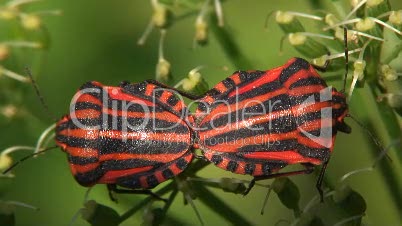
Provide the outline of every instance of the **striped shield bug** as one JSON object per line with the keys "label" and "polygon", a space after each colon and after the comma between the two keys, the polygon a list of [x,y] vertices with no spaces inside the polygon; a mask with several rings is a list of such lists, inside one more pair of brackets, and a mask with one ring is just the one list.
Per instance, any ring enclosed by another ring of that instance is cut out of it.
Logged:
{"label": "striped shield bug", "polygon": [[[345,116],[349,116],[345,94],[327,85],[312,65],[302,58],[292,58],[285,65],[266,71],[239,71],[219,83],[201,98],[195,115],[197,128],[197,144],[202,151],[204,158],[221,168],[239,174],[249,174],[255,177],[244,194],[248,193],[254,185],[255,181],[284,176],[299,174],[307,174],[313,172],[314,166],[323,165],[316,186],[323,201],[323,193],[321,186],[324,174],[332,152],[336,135],[338,131],[350,133],[351,129],[344,121]],[[294,164],[302,164],[306,169],[290,172],[277,172],[283,167]],[[345,43],[345,54],[347,59],[348,50]],[[345,82],[347,73],[347,63],[346,65]]]}
{"label": "striped shield bug", "polygon": [[[246,193],[251,189],[255,180],[259,180],[281,176],[306,173],[311,173],[314,165],[323,165],[316,188],[320,188],[322,179],[333,148],[333,144],[337,131],[349,133],[351,129],[344,122],[344,118],[348,113],[345,95],[334,88],[328,88],[325,82],[308,62],[299,58],[293,58],[283,66],[266,71],[239,71],[216,85],[205,97],[201,99],[196,113],[198,142],[199,147],[203,152],[204,157],[219,167],[235,173],[253,175],[254,179]],[[284,173],[276,172],[289,164],[301,164],[305,166],[306,170]]]}
{"label": "striped shield bug", "polygon": [[[96,184],[107,184],[110,196],[114,201],[111,191],[118,193],[128,193],[149,194],[158,199],[162,199],[153,193],[149,189],[182,172],[193,159],[192,149],[193,137],[192,128],[194,121],[183,101],[177,96],[174,90],[153,80],[148,80],[143,82],[132,84],[123,81],[118,87],[106,86],[94,81],[85,83],[72,98],[69,113],[56,122],[56,143],[67,155],[70,168],[74,177],[79,184],[85,186],[92,186]],[[47,108],[40,94],[41,103]],[[18,162],[4,172],[11,170]],[[118,186],[126,188],[121,190]],[[34,83],[37,93],[38,89]]]}

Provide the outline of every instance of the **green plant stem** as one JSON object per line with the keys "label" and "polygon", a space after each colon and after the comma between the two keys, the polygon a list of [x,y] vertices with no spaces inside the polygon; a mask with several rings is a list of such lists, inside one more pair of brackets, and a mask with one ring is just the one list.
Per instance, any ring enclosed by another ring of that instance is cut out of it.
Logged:
{"label": "green plant stem", "polygon": [[[362,89],[363,93],[355,95],[354,98],[359,99],[355,101],[359,103],[359,108],[364,109],[372,109],[377,113],[374,114],[370,111],[359,111],[359,115],[357,116],[372,132],[373,130],[375,136],[379,138],[382,144],[389,144],[394,140],[400,139],[401,135],[401,130],[396,116],[393,110],[385,103],[377,103],[375,100],[375,91],[373,87]],[[396,148],[398,147],[391,147],[388,153],[395,153],[397,157],[396,161],[389,162],[391,161],[382,160],[378,165],[378,167],[381,172],[395,204],[402,212],[402,181],[400,176],[395,170],[393,164],[401,164],[402,156],[402,152]],[[372,145],[370,145],[371,152],[376,158],[379,154],[379,147],[374,144],[372,140],[367,138]],[[369,124],[369,122],[377,122],[374,124]]]}
{"label": "green plant stem", "polygon": [[215,195],[206,188],[203,186],[194,186],[193,189],[197,192],[199,200],[206,205],[216,213],[221,216],[229,222],[234,225],[240,225],[244,226],[248,225],[252,225],[252,223],[247,220],[247,219],[243,217],[230,207],[217,196]]}

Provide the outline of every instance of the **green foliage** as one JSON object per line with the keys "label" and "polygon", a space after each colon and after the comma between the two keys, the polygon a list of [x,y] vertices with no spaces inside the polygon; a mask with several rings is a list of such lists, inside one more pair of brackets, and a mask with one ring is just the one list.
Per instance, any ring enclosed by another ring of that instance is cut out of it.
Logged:
{"label": "green foliage", "polygon": [[[241,197],[250,179],[211,167],[204,161],[194,161],[186,171],[175,179],[157,186],[153,191],[168,200],[166,203],[139,195],[132,196],[118,195],[119,203],[111,203],[105,189],[99,190],[97,185],[90,194],[91,200],[82,205],[84,189],[75,183],[67,168],[64,154],[56,151],[26,162],[12,173],[0,178],[2,200],[16,199],[40,206],[40,211],[24,212],[14,206],[34,207],[16,202],[4,201],[0,203],[0,225],[23,225],[34,223],[48,225],[67,224],[76,212],[83,217],[73,221],[72,225],[160,225],[200,224],[271,225],[276,223],[298,225],[326,225],[397,224],[401,222],[402,199],[401,150],[401,53],[402,4],[397,1],[368,1],[354,11],[347,1],[263,1],[243,2],[208,0],[163,0],[140,3],[85,1],[78,4],[63,0],[42,2],[13,0],[0,2],[0,113],[1,137],[8,137],[0,142],[2,148],[13,147],[0,155],[0,169],[5,169],[24,154],[14,154],[15,150],[37,150],[48,145],[51,135],[45,132],[37,147],[31,147],[49,122],[34,95],[24,71],[25,66],[31,68],[52,111],[65,113],[70,99],[79,85],[88,80],[97,80],[112,85],[124,80],[138,81],[154,78],[194,94],[201,94],[214,84],[231,74],[220,68],[233,70],[268,69],[282,64],[292,55],[300,55],[322,66],[327,59],[331,59],[329,74],[322,74],[329,82],[337,87],[342,82],[345,64],[342,24],[349,29],[348,44],[350,52],[348,85],[351,113],[377,137],[384,146],[392,162],[383,159],[365,175],[357,170],[372,165],[380,155],[378,147],[364,129],[355,126],[352,137],[339,135],[325,182],[325,203],[320,203],[315,187],[315,176],[298,176],[290,178],[280,178],[260,184],[246,197]],[[278,28],[270,19],[267,23],[269,33],[263,30],[264,19],[273,6],[282,10],[273,12]],[[262,198],[267,191],[275,191],[267,201],[265,215],[259,215],[263,204]],[[337,181],[346,173],[357,172],[347,180]],[[42,9],[57,8],[63,11],[62,17],[47,17],[61,14],[57,11]],[[152,35],[152,30],[159,30],[160,42]],[[281,45],[279,28],[286,34]],[[278,50],[287,55],[278,58]],[[294,50],[285,45],[287,39]],[[136,36],[140,46],[134,46]],[[146,31],[141,35],[141,30],[147,25]],[[30,146],[14,146],[20,143]]]}

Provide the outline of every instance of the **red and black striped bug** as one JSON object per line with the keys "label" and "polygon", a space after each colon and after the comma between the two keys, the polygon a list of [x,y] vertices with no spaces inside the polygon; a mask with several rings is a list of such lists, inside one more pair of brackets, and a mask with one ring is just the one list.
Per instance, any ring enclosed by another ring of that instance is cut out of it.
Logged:
{"label": "red and black striped bug", "polygon": [[[73,97],[70,108],[70,113],[56,123],[56,143],[67,155],[71,171],[77,182],[84,186],[91,186],[95,184],[107,184],[112,199],[111,191],[118,193],[134,193],[149,194],[161,199],[149,190],[160,183],[181,173],[193,159],[192,149],[193,137],[192,128],[194,121],[183,101],[177,97],[173,89],[150,79],[144,82],[133,84],[123,81],[119,87],[105,86],[97,82],[89,82],[84,84]],[[130,189],[120,189],[116,186],[124,187]],[[35,83],[36,92],[38,90]],[[46,106],[41,98],[42,103]]]}
{"label": "red and black striped bug", "polygon": [[[255,176],[245,194],[247,194],[253,186],[255,181],[282,176],[311,173],[315,165],[323,165],[317,183],[317,188],[323,200],[323,195],[321,187],[322,179],[332,151],[335,138],[337,131],[350,133],[352,129],[344,123],[344,119],[348,114],[348,108],[345,95],[334,88],[329,88],[325,82],[308,62],[299,58],[292,58],[285,65],[266,71],[239,71],[219,83],[202,98],[195,115],[197,128],[197,138],[199,147],[202,151],[205,158],[221,168],[239,174],[248,174]],[[307,169],[291,172],[277,172],[290,164],[302,164]]]}

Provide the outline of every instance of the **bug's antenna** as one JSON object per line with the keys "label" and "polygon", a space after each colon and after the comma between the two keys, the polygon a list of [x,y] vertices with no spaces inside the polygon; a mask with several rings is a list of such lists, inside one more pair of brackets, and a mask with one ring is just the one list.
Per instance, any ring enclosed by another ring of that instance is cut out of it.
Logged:
{"label": "bug's antenna", "polygon": [[23,162],[28,159],[43,153],[50,150],[57,148],[57,146],[55,146],[47,148],[35,153],[30,154],[22,158],[4,171],[3,171],[2,175],[6,174],[14,168],[20,163]]}
{"label": "bug's antenna", "polygon": [[33,78],[32,74],[29,68],[26,67],[25,70],[28,75],[35,90],[36,94],[45,110],[48,115],[53,121],[57,121],[56,117],[51,113],[48,106],[45,101],[43,96],[40,93],[39,88],[36,82]]}
{"label": "bug's antenna", "polygon": [[[361,127],[363,128],[370,137],[375,144],[381,149],[381,153],[386,153],[386,151],[379,140],[376,137],[369,129],[367,126],[366,126],[361,122],[351,115],[349,113],[347,116],[351,118],[354,121]],[[388,160],[393,161],[388,157],[390,156],[386,155]]]}
{"label": "bug's antenna", "polygon": [[346,88],[346,83],[348,72],[348,62],[349,64],[348,50],[347,29],[348,28],[344,27],[344,46],[345,50],[344,48],[345,54],[345,72],[343,86],[343,92],[345,92]]}

